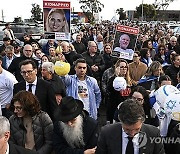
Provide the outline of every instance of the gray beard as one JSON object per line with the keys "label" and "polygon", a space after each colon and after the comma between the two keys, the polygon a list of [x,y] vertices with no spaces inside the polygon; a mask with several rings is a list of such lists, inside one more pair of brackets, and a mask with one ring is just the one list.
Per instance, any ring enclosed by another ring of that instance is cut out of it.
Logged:
{"label": "gray beard", "polygon": [[79,115],[76,120],[75,126],[73,127],[71,127],[65,123],[61,122],[60,123],[61,128],[62,128],[63,135],[65,139],[72,149],[73,148],[81,148],[85,146],[85,144],[83,138],[83,118]]}

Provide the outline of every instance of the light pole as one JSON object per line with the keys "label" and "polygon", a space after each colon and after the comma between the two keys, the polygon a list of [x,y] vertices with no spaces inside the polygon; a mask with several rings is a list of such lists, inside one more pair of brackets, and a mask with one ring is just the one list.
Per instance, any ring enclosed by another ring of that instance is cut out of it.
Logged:
{"label": "light pole", "polygon": [[143,0],[142,1],[142,22],[143,20]]}

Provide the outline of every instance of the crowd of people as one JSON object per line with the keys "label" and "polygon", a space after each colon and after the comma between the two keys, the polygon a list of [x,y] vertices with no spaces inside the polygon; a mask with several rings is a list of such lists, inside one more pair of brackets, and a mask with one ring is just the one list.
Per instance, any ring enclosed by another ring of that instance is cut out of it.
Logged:
{"label": "crowd of people", "polygon": [[[115,37],[116,23],[105,21],[100,24],[84,26],[81,26],[78,33],[73,35],[75,38],[69,41],[49,39],[44,45],[33,39],[30,34],[24,34],[22,41],[24,45],[20,44],[16,41],[12,30],[7,22],[4,32],[3,44],[0,48],[0,115],[0,153],[11,154],[21,153],[56,154],[133,154],[143,153],[158,154],[180,154],[180,143],[176,144],[168,145],[161,142],[154,142],[153,138],[170,137],[173,129],[170,121],[167,131],[167,136],[162,136],[161,129],[160,120],[153,106],[155,103],[152,99],[155,92],[164,85],[172,85],[180,89],[180,36],[174,36],[172,30],[167,28],[164,24],[153,25],[151,24],[140,25],[129,22],[119,23],[127,26],[139,28],[139,32],[134,50],[127,49],[130,39],[128,35],[124,34],[119,38],[120,47],[116,47],[114,50],[122,50],[129,53],[132,50],[132,57],[128,60],[113,55],[113,47]],[[55,70],[55,64],[57,61],[69,63],[71,67],[69,73],[59,75]],[[105,108],[106,112],[106,122],[101,127],[99,124],[99,109],[102,104]],[[119,76],[125,80],[125,88],[120,89],[115,81]],[[177,134],[176,138],[180,136],[180,130],[177,130]],[[175,125],[180,125],[177,120]],[[126,48],[122,48],[125,43]]]}

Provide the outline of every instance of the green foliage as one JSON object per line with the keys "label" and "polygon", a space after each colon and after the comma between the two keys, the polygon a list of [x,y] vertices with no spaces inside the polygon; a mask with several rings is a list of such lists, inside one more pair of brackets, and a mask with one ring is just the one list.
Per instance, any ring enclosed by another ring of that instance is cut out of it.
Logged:
{"label": "green foliage", "polygon": [[96,0],[79,0],[79,3],[82,4],[80,7],[85,14],[87,14],[87,16],[90,22],[93,22],[94,20],[94,13],[98,13],[102,11],[102,8],[104,8],[104,6],[100,1]]}
{"label": "green foliage", "polygon": [[119,16],[119,20],[125,20],[126,18],[126,14],[123,9],[124,8],[120,8],[116,10],[116,12]]}
{"label": "green foliage", "polygon": [[42,9],[39,7],[41,6],[35,3],[33,3],[32,6],[31,12],[32,14],[31,19],[35,21],[42,21]]}
{"label": "green foliage", "polygon": [[[155,18],[156,14],[156,10],[154,6],[150,4],[143,4],[143,16],[144,20],[151,20]],[[140,17],[142,16],[142,4],[140,4],[139,7],[136,7],[136,12],[135,17],[139,18]]]}
{"label": "green foliage", "polygon": [[169,4],[175,1],[176,0],[155,0],[154,4],[153,4],[156,10],[161,10],[159,9],[166,10],[168,8]]}

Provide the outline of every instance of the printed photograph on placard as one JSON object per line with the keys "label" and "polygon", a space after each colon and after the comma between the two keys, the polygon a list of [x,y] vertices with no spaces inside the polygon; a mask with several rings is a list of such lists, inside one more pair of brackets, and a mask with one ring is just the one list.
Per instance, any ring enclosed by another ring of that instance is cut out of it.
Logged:
{"label": "printed photograph on placard", "polygon": [[[70,15],[71,17],[70,8],[70,2],[56,1],[43,1],[43,5],[44,21],[44,31],[47,38],[50,37],[54,37],[54,39],[61,40],[69,40],[70,38]],[[52,34],[54,35],[51,35]]]}
{"label": "printed photograph on placard", "polygon": [[122,25],[117,25],[116,30],[115,38],[113,47],[113,51],[112,55],[116,57],[121,58],[127,60],[131,60],[133,59],[134,49],[135,51],[135,46],[137,38],[137,35],[139,32],[138,28],[135,28]]}

